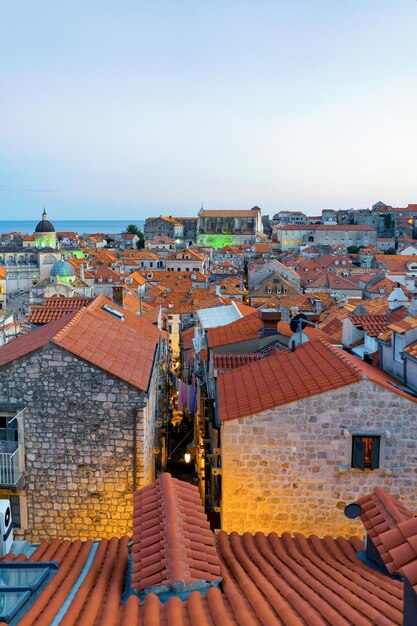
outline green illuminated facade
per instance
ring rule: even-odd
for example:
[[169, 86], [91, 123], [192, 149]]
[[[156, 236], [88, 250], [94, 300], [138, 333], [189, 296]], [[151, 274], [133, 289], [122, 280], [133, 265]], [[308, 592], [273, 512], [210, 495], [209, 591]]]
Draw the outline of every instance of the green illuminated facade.
[[55, 232], [51, 233], [35, 233], [35, 247], [40, 248], [56, 248], [56, 233]]
[[239, 238], [232, 235], [214, 234], [198, 234], [197, 239], [198, 245], [205, 246], [210, 246], [216, 249], [220, 249], [228, 245], [237, 245], [240, 243]]

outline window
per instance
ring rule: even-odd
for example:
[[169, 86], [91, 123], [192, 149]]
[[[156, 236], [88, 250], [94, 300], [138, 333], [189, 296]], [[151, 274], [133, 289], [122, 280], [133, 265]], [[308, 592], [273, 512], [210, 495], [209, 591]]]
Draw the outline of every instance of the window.
[[394, 333], [394, 359], [398, 362], [402, 362], [401, 353], [404, 349], [404, 335], [398, 334], [399, 333]]
[[10, 503], [12, 516], [12, 522], [13, 528], [20, 528], [21, 526], [20, 502], [20, 500], [19, 496], [9, 496]]
[[354, 435], [352, 438], [352, 454], [351, 467], [362, 470], [369, 469], [373, 470], [379, 468], [380, 464], [380, 436]]

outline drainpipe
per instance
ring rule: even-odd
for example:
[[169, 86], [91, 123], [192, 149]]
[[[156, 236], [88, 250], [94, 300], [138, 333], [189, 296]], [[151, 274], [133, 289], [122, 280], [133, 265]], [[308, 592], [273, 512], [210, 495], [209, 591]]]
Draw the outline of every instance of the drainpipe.
[[136, 491], [137, 487], [137, 422], [138, 414], [139, 410], [145, 408], [147, 402], [139, 401], [133, 405], [133, 414], [132, 433], [133, 443], [132, 447], [133, 455], [132, 462], [133, 482], [133, 491]]

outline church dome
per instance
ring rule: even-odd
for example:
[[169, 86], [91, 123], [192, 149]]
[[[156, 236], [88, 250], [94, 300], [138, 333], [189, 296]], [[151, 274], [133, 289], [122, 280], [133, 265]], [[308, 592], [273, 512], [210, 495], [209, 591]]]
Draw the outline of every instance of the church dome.
[[45, 209], [44, 210], [42, 216], [42, 220], [38, 223], [35, 229], [35, 233], [51, 233], [55, 232], [55, 228], [49, 220]]
[[72, 277], [76, 275], [75, 271], [72, 265], [66, 261], [62, 260], [57, 262], [52, 266], [50, 276], [60, 278], [67, 278]]

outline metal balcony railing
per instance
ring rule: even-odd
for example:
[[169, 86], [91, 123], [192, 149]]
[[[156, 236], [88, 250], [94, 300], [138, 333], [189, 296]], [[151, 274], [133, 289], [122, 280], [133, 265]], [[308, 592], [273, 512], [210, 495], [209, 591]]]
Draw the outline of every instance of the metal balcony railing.
[[1, 441], [0, 444], [0, 485], [5, 486], [16, 486], [24, 475], [24, 467], [23, 460], [24, 452], [23, 445], [15, 442]]

